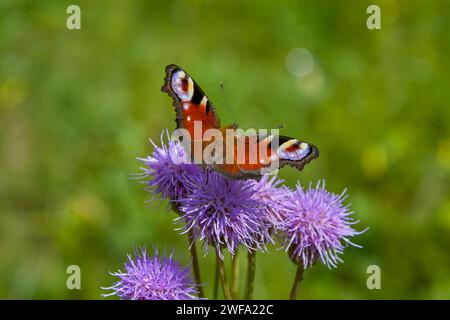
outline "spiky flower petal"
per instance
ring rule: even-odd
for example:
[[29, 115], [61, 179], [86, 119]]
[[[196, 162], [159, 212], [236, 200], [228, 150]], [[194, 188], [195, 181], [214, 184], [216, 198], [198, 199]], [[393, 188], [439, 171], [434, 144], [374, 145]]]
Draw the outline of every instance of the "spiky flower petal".
[[[143, 170], [142, 177], [146, 178], [147, 190], [152, 193], [160, 194], [164, 198], [171, 200], [175, 200], [184, 197], [186, 193], [185, 185], [187, 180], [196, 175], [201, 173], [202, 170], [196, 165], [189, 163], [188, 157], [181, 143], [177, 141], [170, 140], [168, 131], [162, 133], [161, 138], [161, 147], [157, 146], [152, 140], [151, 142], [155, 148], [152, 155], [145, 158], [137, 158], [146, 165], [140, 169]], [[164, 141], [164, 135], [167, 135], [168, 140], [167, 145]]]
[[259, 181], [253, 181], [253, 188], [254, 192], [253, 199], [258, 200], [261, 204], [262, 208], [265, 212], [264, 216], [272, 223], [276, 229], [278, 224], [282, 222], [286, 213], [290, 209], [289, 202], [292, 193], [286, 186], [282, 185], [283, 181], [275, 176], [264, 175]]
[[134, 258], [128, 254], [128, 260], [125, 264], [125, 272], [119, 271], [110, 274], [119, 278], [119, 279], [113, 286], [105, 289], [113, 292], [103, 296], [108, 296], [115, 295], [124, 300], [190, 300], [197, 299], [198, 290], [188, 267], [183, 267], [174, 259], [172, 254], [168, 257], [160, 257], [157, 250], [154, 256], [149, 257], [143, 248], [140, 252], [136, 252]]
[[197, 240], [203, 241], [206, 253], [209, 246], [213, 246], [222, 258], [221, 248], [227, 248], [230, 253], [234, 254], [238, 246], [242, 244], [250, 250], [265, 250], [265, 243], [271, 238], [269, 233], [271, 225], [266, 216], [261, 202], [255, 198], [254, 182], [250, 180], [237, 180], [229, 179], [218, 173], [206, 170], [203, 175], [198, 175], [187, 184], [188, 196], [180, 201], [180, 210], [182, 214], [179, 219], [186, 224], [181, 228], [185, 232], [192, 229], [194, 235]]
[[360, 247], [352, 243], [349, 238], [362, 233], [355, 230], [351, 226], [358, 222], [352, 219], [349, 205], [342, 204], [346, 197], [345, 189], [339, 196], [326, 190], [324, 182], [319, 182], [315, 189], [310, 185], [306, 191], [299, 184], [292, 194], [290, 203], [290, 209], [285, 216], [285, 219], [280, 226], [285, 235], [285, 239], [284, 247], [290, 254], [293, 260], [301, 261], [305, 268], [313, 265], [318, 259], [329, 267], [335, 267], [343, 260], [338, 256], [342, 254], [346, 244]]

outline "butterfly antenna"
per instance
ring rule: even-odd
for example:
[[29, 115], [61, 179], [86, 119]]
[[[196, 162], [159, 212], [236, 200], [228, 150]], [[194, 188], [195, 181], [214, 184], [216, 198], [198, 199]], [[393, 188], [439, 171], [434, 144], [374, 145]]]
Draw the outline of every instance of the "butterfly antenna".
[[227, 97], [225, 93], [224, 83], [223, 82], [219, 82], [221, 83], [219, 84], [221, 92], [223, 96], [223, 98], [225, 102], [225, 106], [227, 110], [231, 117], [232, 123], [234, 123], [235, 118], [233, 113], [229, 105]]

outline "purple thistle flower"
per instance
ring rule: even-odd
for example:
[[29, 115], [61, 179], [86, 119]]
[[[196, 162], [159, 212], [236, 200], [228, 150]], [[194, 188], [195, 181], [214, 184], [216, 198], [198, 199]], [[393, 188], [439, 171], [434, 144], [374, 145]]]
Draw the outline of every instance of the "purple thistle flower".
[[277, 176], [272, 176], [264, 175], [260, 181], [254, 181], [253, 187], [254, 191], [253, 199], [257, 200], [261, 203], [262, 207], [265, 212], [265, 216], [275, 228], [276, 228], [279, 223], [284, 220], [284, 216], [289, 209], [289, 200], [291, 196], [291, 192], [290, 189], [282, 185], [283, 180], [277, 178]]
[[[152, 155], [145, 158], [137, 158], [147, 166], [140, 168], [143, 172], [141, 176], [148, 179], [145, 183], [147, 184], [146, 190], [150, 192], [160, 194], [165, 198], [171, 200], [175, 200], [186, 196], [186, 181], [191, 177], [201, 173], [202, 169], [196, 165], [189, 163], [188, 156], [180, 142], [171, 140], [170, 139], [168, 131], [162, 133], [161, 138], [161, 147], [157, 146], [154, 142], [150, 140], [155, 149]], [[166, 133], [168, 140], [167, 144], [164, 143], [164, 134]]]
[[203, 175], [199, 175], [186, 184], [189, 196], [179, 200], [181, 215], [177, 220], [185, 221], [185, 225], [179, 229], [185, 233], [192, 229], [195, 239], [203, 242], [206, 255], [209, 246], [213, 246], [223, 260], [221, 249], [225, 247], [233, 255], [240, 243], [250, 250], [265, 250], [265, 243], [271, 239], [269, 231], [272, 226], [265, 215], [261, 202], [255, 198], [254, 180], [237, 180], [229, 179], [218, 173], [206, 170]]
[[358, 232], [351, 227], [353, 225], [359, 222], [354, 220], [349, 216], [353, 213], [349, 209], [349, 205], [344, 206], [343, 202], [347, 196], [345, 194], [346, 189], [339, 195], [329, 192], [325, 188], [325, 182], [319, 182], [315, 188], [310, 187], [305, 191], [299, 184], [291, 195], [291, 200], [289, 201], [290, 209], [285, 216], [285, 220], [281, 223], [280, 228], [285, 234], [285, 241], [284, 246], [293, 261], [302, 261], [305, 268], [312, 265], [319, 259], [327, 266], [336, 267], [338, 262], [343, 262], [338, 255], [342, 254], [345, 247], [344, 244], [360, 247], [349, 240], [350, 237], [360, 234], [366, 231]]
[[173, 253], [168, 257], [160, 258], [156, 250], [154, 257], [149, 257], [145, 249], [142, 249], [140, 253], [136, 250], [134, 260], [131, 255], [128, 255], [128, 261], [124, 264], [125, 272], [119, 271], [110, 274], [120, 278], [113, 286], [102, 289], [114, 291], [111, 293], [102, 295], [107, 296], [115, 295], [119, 297], [123, 300], [192, 300], [197, 299], [198, 292], [194, 281], [188, 267], [182, 267], [178, 262], [173, 259]]

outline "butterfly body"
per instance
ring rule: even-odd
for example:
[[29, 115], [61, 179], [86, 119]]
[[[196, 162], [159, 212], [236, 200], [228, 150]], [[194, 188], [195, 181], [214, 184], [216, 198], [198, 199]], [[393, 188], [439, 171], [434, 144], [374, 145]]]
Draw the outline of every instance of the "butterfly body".
[[[258, 178], [262, 175], [285, 165], [293, 166], [300, 170], [308, 163], [319, 155], [318, 148], [309, 143], [292, 138], [275, 134], [247, 133], [234, 125], [221, 128], [219, 116], [213, 104], [192, 78], [181, 68], [173, 64], [166, 67], [166, 75], [162, 91], [168, 93], [172, 98], [176, 113], [176, 119], [177, 129], [182, 129], [186, 134], [190, 151], [191, 159], [196, 163], [210, 166], [215, 170], [227, 176], [237, 179]], [[209, 155], [214, 161], [209, 161], [205, 154]]]

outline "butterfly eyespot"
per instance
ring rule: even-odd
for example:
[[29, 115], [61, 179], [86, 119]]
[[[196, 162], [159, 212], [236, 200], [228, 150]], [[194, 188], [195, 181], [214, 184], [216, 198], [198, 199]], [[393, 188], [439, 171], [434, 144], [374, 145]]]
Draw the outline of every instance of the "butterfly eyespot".
[[188, 90], [188, 80], [186, 78], [182, 78], [181, 81], [181, 87], [184, 92], [187, 92]]
[[194, 91], [194, 85], [192, 79], [186, 75], [183, 71], [177, 71], [173, 74], [171, 82], [171, 86], [176, 95], [183, 101], [190, 101], [192, 98]]
[[301, 160], [309, 155], [310, 151], [310, 146], [306, 143], [297, 141], [292, 139], [284, 143], [279, 147], [277, 152], [279, 157], [282, 159], [297, 161]]

